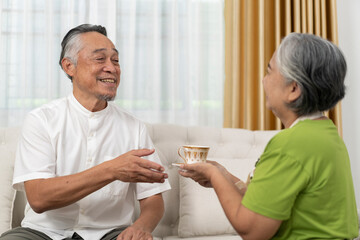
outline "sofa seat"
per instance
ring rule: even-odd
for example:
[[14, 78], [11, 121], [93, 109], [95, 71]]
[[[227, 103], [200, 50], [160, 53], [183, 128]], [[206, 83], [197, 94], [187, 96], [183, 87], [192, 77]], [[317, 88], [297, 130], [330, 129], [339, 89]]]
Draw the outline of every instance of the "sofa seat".
[[[241, 129], [236, 129], [201, 127], [188, 127], [179, 125], [163, 124], [147, 124], [147, 128], [162, 162], [168, 173], [172, 189], [163, 194], [165, 205], [165, 214], [153, 233], [154, 239], [173, 240], [184, 238], [191, 240], [235, 240], [242, 239], [236, 233], [227, 219], [213, 189], [203, 188], [192, 180], [179, 176], [177, 167], [173, 167], [172, 163], [178, 163], [182, 161], [177, 152], [179, 147], [186, 144], [201, 145], [207, 145], [211, 147], [207, 159], [217, 161], [223, 165], [232, 173], [242, 179], [246, 179], [248, 174], [263, 151], [267, 143], [278, 131], [253, 131]], [[0, 129], [0, 162], [1, 166], [0, 175], [0, 183], [2, 187], [0, 193], [0, 233], [20, 225], [23, 215], [26, 200], [23, 192], [16, 192], [11, 186], [13, 167], [17, 142], [20, 132], [20, 127]], [[139, 208], [137, 204], [135, 219], [139, 213]]]
[[[239, 236], [237, 235], [217, 235], [213, 236], [205, 236], [191, 237], [185, 238], [185, 240], [223, 240], [221, 239], [230, 240], [239, 240], [243, 239]], [[168, 237], [159, 238], [155, 238], [155, 240], [157, 239], [168, 240], [184, 240], [184, 239], [184, 238], [177, 236], [166, 236]]]

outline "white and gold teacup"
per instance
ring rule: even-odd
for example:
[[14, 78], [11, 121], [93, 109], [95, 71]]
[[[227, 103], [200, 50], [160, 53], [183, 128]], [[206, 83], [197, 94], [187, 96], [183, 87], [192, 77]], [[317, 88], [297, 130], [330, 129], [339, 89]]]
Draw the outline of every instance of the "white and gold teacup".
[[[186, 145], [179, 147], [178, 152], [179, 156], [183, 159], [186, 164], [199, 163], [206, 162], [207, 156], [210, 148], [211, 147], [207, 146], [189, 145]], [[183, 151], [184, 155], [181, 154], [181, 151]]]

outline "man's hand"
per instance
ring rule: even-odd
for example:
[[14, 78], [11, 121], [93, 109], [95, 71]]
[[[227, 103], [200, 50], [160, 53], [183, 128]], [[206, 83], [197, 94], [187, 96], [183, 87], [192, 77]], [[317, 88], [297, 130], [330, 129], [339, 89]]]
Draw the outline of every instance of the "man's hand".
[[129, 226], [129, 227], [125, 229], [122, 233], [118, 235], [117, 240], [153, 240], [153, 238], [150, 232], [144, 231], [143, 229], [137, 228], [133, 226]]
[[162, 194], [157, 194], [140, 200], [140, 215], [138, 219], [132, 225], [127, 228], [118, 236], [117, 240], [153, 240], [151, 233], [155, 228], [162, 217], [164, 212], [164, 204]]
[[160, 165], [151, 161], [140, 158], [154, 153], [154, 150], [144, 149], [139, 150], [134, 150], [124, 154], [112, 160], [105, 162], [82, 172], [70, 175], [44, 179], [35, 179], [24, 182], [28, 202], [35, 212], [40, 213], [50, 210], [64, 207], [77, 201], [94, 192], [115, 180], [120, 180], [126, 182], [148, 182], [152, 183], [157, 182], [163, 183], [168, 176], [164, 171], [164, 168]]
[[119, 180], [125, 182], [146, 182], [155, 183], [153, 182], [163, 183], [168, 176], [164, 171], [164, 167], [154, 162], [142, 158], [140, 157], [147, 156], [153, 154], [155, 150], [145, 149], [141, 149], [139, 150], [133, 150], [126, 153], [112, 160], [106, 162], [103, 164], [108, 164], [107, 168], [111, 171], [114, 178], [114, 180]]

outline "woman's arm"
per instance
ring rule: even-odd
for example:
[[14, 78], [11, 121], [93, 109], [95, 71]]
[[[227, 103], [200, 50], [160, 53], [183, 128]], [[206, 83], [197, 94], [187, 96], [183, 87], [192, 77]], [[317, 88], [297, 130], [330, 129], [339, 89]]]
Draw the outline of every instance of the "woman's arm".
[[196, 181], [200, 179], [203, 181], [208, 181], [214, 189], [217, 195], [227, 217], [235, 229], [243, 239], [269, 239], [274, 235], [280, 226], [281, 221], [279, 220], [272, 219], [256, 213], [248, 209], [241, 204], [243, 197], [243, 193], [237, 188], [232, 180], [217, 167], [212, 164], [207, 163], [205, 164], [191, 164], [185, 165], [181, 168], [187, 171], [179, 171], [180, 175], [194, 179]]

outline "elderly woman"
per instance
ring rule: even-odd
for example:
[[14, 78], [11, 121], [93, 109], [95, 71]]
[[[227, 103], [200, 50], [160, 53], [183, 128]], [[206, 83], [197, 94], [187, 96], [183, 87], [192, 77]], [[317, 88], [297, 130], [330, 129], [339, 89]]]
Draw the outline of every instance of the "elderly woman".
[[247, 186], [216, 162], [201, 164], [184, 165], [179, 172], [183, 177], [189, 177], [207, 187], [213, 187], [230, 222], [243, 239], [352, 239], [358, 235], [358, 219], [348, 153], [345, 145], [332, 121], [321, 113], [333, 107], [345, 96], [344, 80], [346, 73], [346, 63], [343, 55], [335, 44], [316, 36], [308, 34], [293, 33], [284, 38], [267, 67], [267, 73], [263, 80], [267, 106], [279, 118], [286, 128], [271, 139], [257, 163], [250, 182]]

